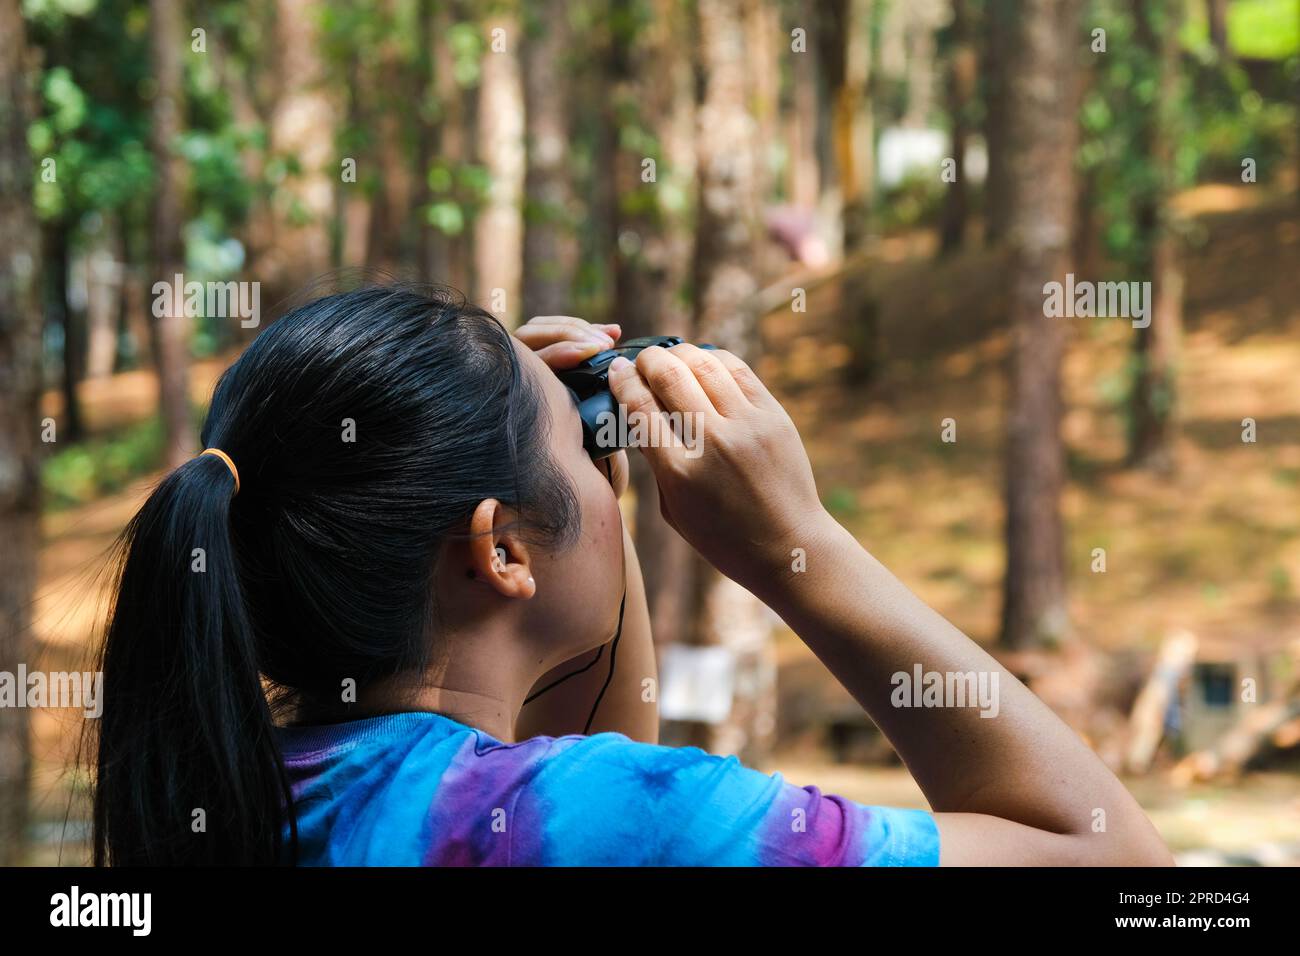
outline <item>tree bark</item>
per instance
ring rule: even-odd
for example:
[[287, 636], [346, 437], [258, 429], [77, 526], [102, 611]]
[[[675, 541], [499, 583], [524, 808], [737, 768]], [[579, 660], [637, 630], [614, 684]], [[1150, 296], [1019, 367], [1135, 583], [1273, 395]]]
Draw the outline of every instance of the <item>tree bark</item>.
[[[448, 237], [428, 221], [427, 210], [434, 197], [429, 181], [429, 172], [442, 151], [447, 105], [440, 102], [439, 77], [447, 55], [439, 41], [445, 32], [446, 13], [443, 5], [420, 3], [416, 26], [422, 39], [417, 60], [417, 70], [421, 93], [416, 151], [415, 201], [416, 207], [416, 274], [419, 281], [426, 283], [444, 284], [449, 281], [449, 260]], [[452, 81], [453, 95], [459, 95]]]
[[318, 5], [310, 0], [276, 0], [275, 33], [277, 76], [277, 94], [271, 114], [270, 149], [273, 155], [294, 161], [299, 169], [276, 186], [272, 211], [272, 234], [250, 272], [262, 283], [262, 303], [272, 305], [290, 297], [331, 269], [332, 257], [329, 223], [335, 212], [335, 184], [340, 181], [340, 158], [335, 155], [336, 108], [327, 92], [319, 52]]
[[58, 327], [63, 339], [60, 387], [63, 405], [59, 426], [62, 439], [70, 443], [80, 441], [86, 433], [77, 388], [82, 377], [83, 327], [68, 304], [70, 227], [61, 219], [46, 224], [41, 231], [44, 246], [42, 256], [45, 285], [45, 311], [47, 327]]
[[1008, 148], [1008, 85], [1013, 64], [1016, 23], [1016, 10], [1011, 0], [986, 0], [984, 17], [982, 67], [986, 85], [985, 122], [984, 131], [988, 156], [988, 165], [985, 186], [985, 243], [990, 244], [999, 243], [1006, 234], [1012, 184], [1010, 180]]
[[1149, 327], [1134, 329], [1134, 383], [1130, 413], [1129, 464], [1165, 472], [1175, 467], [1178, 430], [1176, 369], [1182, 323], [1182, 279], [1177, 242], [1169, 202], [1174, 186], [1177, 101], [1179, 86], [1179, 31], [1182, 7], [1180, 0], [1134, 0], [1132, 7], [1137, 26], [1137, 36], [1153, 62], [1159, 63], [1158, 98], [1148, 113], [1141, 136], [1154, 184], [1144, 195], [1138, 207], [1137, 220], [1142, 257], [1138, 278], [1152, 283], [1151, 321]]
[[1221, 59], [1226, 59], [1230, 56], [1228, 40], [1227, 21], [1227, 12], [1228, 0], [1206, 0], [1206, 10], [1208, 22], [1208, 29], [1210, 41]]
[[[686, 277], [691, 241], [684, 216], [661, 202], [664, 191], [689, 181], [690, 167], [678, 153], [677, 130], [694, 117], [693, 69], [689, 54], [690, 23], [675, 0], [655, 0], [654, 15], [634, 36], [626, 30], [611, 30], [608, 74], [610, 85], [604, 112], [607, 131], [602, 138], [614, 144], [615, 201], [608, 204], [613, 221], [609, 233], [615, 237], [613, 320], [621, 324], [624, 338], [666, 333], [693, 337], [692, 317], [681, 309], [679, 297]], [[693, 581], [696, 568], [691, 547], [662, 519], [654, 476], [640, 455], [631, 455], [631, 481], [636, 498], [635, 533], [656, 645], [663, 646], [688, 639], [690, 633]], [[616, 22], [632, 23], [631, 8], [641, 0], [613, 0]], [[630, 139], [617, 135], [620, 118], [633, 117], [639, 136]], [[642, 181], [646, 158], [655, 161], [654, 181]], [[652, 156], [630, 145], [652, 141], [660, 146]], [[694, 139], [687, 130], [687, 146]]]
[[573, 93], [567, 79], [566, 57], [570, 46], [566, 0], [545, 0], [528, 11], [529, 19], [521, 53], [527, 141], [524, 199], [523, 284], [523, 316], [565, 314], [573, 312], [573, 284], [577, 261], [577, 246], [571, 221], [573, 200], [566, 106]]
[[[32, 103], [27, 80], [35, 64], [29, 58], [19, 0], [0, 0], [0, 538], [5, 544], [0, 550], [0, 671], [16, 673], [19, 664], [30, 664], [34, 655], [30, 611], [33, 597], [39, 535], [40, 493], [39, 477], [42, 315], [38, 299], [39, 250], [31, 198], [32, 166], [26, 138]], [[31, 768], [28, 708], [0, 707], [0, 866], [14, 866], [25, 862]]]
[[1027, 0], [1021, 7], [1016, 65], [1007, 88], [1009, 185], [1008, 232], [1012, 343], [1007, 452], [1006, 568], [1001, 637], [1003, 645], [1017, 649], [1059, 642], [1067, 636], [1064, 536], [1060, 502], [1065, 476], [1060, 424], [1062, 415], [1061, 368], [1066, 338], [1065, 322], [1044, 317], [1044, 283], [1063, 280], [1069, 264], [1075, 184], [1073, 166], [1077, 130], [1072, 80], [1079, 41], [1080, 5], [1077, 0]]
[[[754, 299], [759, 283], [753, 271], [758, 230], [751, 216], [756, 180], [752, 142], [754, 131], [745, 103], [748, 62], [744, 26], [744, 0], [700, 0], [697, 7], [697, 72], [702, 81], [703, 98], [699, 108], [697, 136], [699, 194], [694, 269], [696, 335], [699, 340], [714, 343], [754, 362], [758, 336]], [[771, 631], [761, 605], [745, 591], [696, 558], [695, 640], [727, 647], [739, 673], [730, 716], [720, 725], [697, 728], [700, 744], [715, 752], [737, 754], [750, 761], [759, 759], [769, 746], [775, 710], [775, 666]]]
[[490, 18], [485, 27], [491, 45], [495, 30], [503, 30], [504, 48], [495, 52], [490, 46], [483, 55], [479, 101], [479, 154], [490, 175], [489, 195], [475, 227], [476, 300], [508, 325], [515, 325], [521, 317], [522, 242], [523, 238], [522, 198], [525, 170], [523, 143], [523, 96], [518, 56], [521, 34], [515, 20], [503, 15]]
[[[169, 0], [151, 0], [149, 29], [152, 64], [157, 87], [152, 108], [152, 150], [156, 176], [152, 212], [152, 275], [148, 285], [161, 281], [171, 285], [184, 266], [181, 196], [182, 163], [175, 150], [182, 120], [182, 52], [184, 40], [179, 7]], [[195, 440], [188, 395], [189, 323], [185, 316], [183, 296], [173, 295], [170, 308], [153, 320], [153, 350], [159, 383], [159, 402], [165, 432], [165, 459], [168, 467], [178, 467], [195, 452]]]
[[965, 238], [969, 206], [965, 161], [970, 122], [969, 113], [977, 77], [976, 54], [970, 42], [970, 30], [968, 0], [952, 0], [953, 17], [948, 36], [949, 45], [946, 83], [950, 124], [950, 155], [954, 162], [954, 182], [946, 183], [940, 229], [940, 247], [942, 253], [950, 253], [961, 247]]

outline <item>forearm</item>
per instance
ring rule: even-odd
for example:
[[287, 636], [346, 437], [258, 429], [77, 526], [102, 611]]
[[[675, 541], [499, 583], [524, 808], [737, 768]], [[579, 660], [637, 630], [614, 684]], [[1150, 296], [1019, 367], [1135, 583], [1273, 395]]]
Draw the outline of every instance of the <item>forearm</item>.
[[[764, 597], [856, 698], [897, 749], [936, 811], [985, 814], [1057, 834], [1094, 834], [1099, 810], [1105, 813], [1105, 833], [1144, 845], [1159, 841], [1136, 802], [1093, 752], [1045, 705], [989, 655], [918, 598], [833, 521], [826, 519], [808, 536], [805, 572], [783, 574]], [[975, 675], [973, 685], [995, 693], [985, 701], [940, 699], [941, 706], [925, 706], [912, 689], [918, 665], [923, 675], [936, 671], [947, 687], [949, 675]]]

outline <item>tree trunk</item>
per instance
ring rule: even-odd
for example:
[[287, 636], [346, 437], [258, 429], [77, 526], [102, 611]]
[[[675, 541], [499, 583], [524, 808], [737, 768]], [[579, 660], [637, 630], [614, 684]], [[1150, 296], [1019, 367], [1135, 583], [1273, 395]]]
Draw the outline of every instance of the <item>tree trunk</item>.
[[[152, 214], [152, 274], [149, 285], [159, 281], [171, 284], [184, 267], [181, 197], [182, 162], [176, 152], [176, 142], [181, 130], [182, 106], [182, 72], [181, 51], [185, 48], [178, 5], [167, 0], [151, 0], [149, 25], [152, 62], [157, 87], [152, 108], [152, 151], [155, 167], [155, 183]], [[183, 295], [173, 295], [170, 309], [154, 319], [154, 353], [159, 382], [159, 403], [164, 425], [166, 466], [178, 467], [196, 451], [188, 396], [189, 324], [185, 316]]]
[[326, 90], [319, 52], [318, 5], [310, 0], [276, 0], [275, 49], [278, 82], [276, 100], [270, 118], [270, 153], [295, 160], [299, 170], [276, 186], [272, 212], [273, 231], [259, 261], [249, 270], [262, 284], [261, 302], [268, 304], [282, 302], [330, 270], [332, 259], [329, 223], [335, 212], [335, 184], [340, 181], [340, 157], [335, 156], [336, 109]]
[[1137, 25], [1137, 38], [1159, 70], [1158, 97], [1144, 125], [1142, 138], [1154, 185], [1144, 194], [1136, 214], [1142, 255], [1138, 279], [1152, 282], [1153, 301], [1148, 328], [1134, 328], [1134, 381], [1130, 419], [1129, 464], [1165, 472], [1176, 466], [1177, 424], [1177, 356], [1182, 324], [1182, 277], [1170, 203], [1176, 172], [1174, 155], [1179, 88], [1179, 31], [1182, 7], [1180, 0], [1134, 0], [1133, 11]]
[[59, 327], [63, 339], [60, 387], [63, 405], [63, 412], [59, 422], [60, 438], [69, 443], [80, 441], [85, 435], [84, 423], [77, 388], [82, 376], [81, 354], [84, 347], [83, 328], [69, 305], [69, 227], [62, 219], [46, 224], [41, 230], [44, 248], [42, 254], [45, 284], [45, 311], [47, 327]]
[[84, 376], [89, 379], [101, 379], [111, 375], [117, 348], [117, 316], [118, 288], [122, 280], [122, 265], [115, 256], [116, 228], [111, 226], [112, 219], [106, 216], [105, 223], [94, 235], [93, 242], [83, 259], [86, 285], [86, 326], [88, 332]]
[[[416, 207], [416, 274], [419, 282], [444, 284], [449, 281], [449, 260], [448, 237], [428, 220], [427, 211], [434, 198], [428, 174], [442, 151], [447, 105], [439, 101], [439, 71], [448, 55], [439, 41], [444, 34], [445, 6], [421, 3], [417, 19], [419, 34], [422, 40], [417, 58], [418, 82], [422, 88], [416, 149], [415, 203]], [[453, 82], [454, 96], [459, 93]]]
[[984, 16], [982, 71], [986, 84], [985, 123], [984, 131], [988, 156], [988, 165], [985, 186], [985, 241], [988, 245], [1000, 242], [1006, 233], [1011, 191], [1014, 185], [1010, 180], [1008, 148], [1008, 91], [1015, 50], [1016, 10], [1011, 0], [986, 0]]
[[1007, 558], [1001, 636], [1002, 644], [1016, 649], [1062, 641], [1068, 632], [1065, 586], [1064, 532], [1059, 504], [1064, 482], [1064, 453], [1060, 430], [1062, 412], [1061, 368], [1066, 336], [1065, 322], [1044, 317], [1043, 283], [1063, 279], [1068, 267], [1074, 205], [1074, 150], [1077, 137], [1072, 80], [1079, 41], [1080, 6], [1077, 0], [1027, 0], [1021, 7], [1016, 68], [1010, 72], [1007, 93], [1009, 199], [1008, 232], [1012, 343], [1007, 453]]
[[526, 12], [529, 20], [521, 54], [527, 138], [524, 202], [523, 287], [523, 316], [569, 314], [573, 311], [573, 285], [577, 261], [577, 246], [571, 221], [573, 200], [566, 105], [573, 97], [565, 63], [570, 47], [566, 0], [545, 0]]
[[[615, 245], [613, 319], [620, 323], [625, 338], [668, 332], [692, 337], [692, 317], [681, 310], [679, 298], [689, 264], [682, 250], [691, 246], [685, 218], [660, 202], [664, 191], [689, 179], [689, 167], [675, 153], [676, 130], [693, 117], [693, 75], [689, 52], [689, 21], [675, 0], [655, 0], [655, 15], [632, 37], [627, 30], [611, 30], [608, 74], [611, 90], [603, 99], [606, 132], [602, 137], [614, 145], [615, 200], [607, 209], [613, 220], [609, 233], [621, 239]], [[690, 547], [661, 517], [654, 477], [641, 455], [631, 455], [631, 482], [636, 498], [635, 533], [656, 645], [663, 646], [689, 638], [692, 582], [696, 567]], [[636, 0], [613, 0], [614, 21], [629, 24]], [[618, 137], [619, 118], [635, 117], [637, 137]], [[654, 181], [642, 181], [646, 158], [655, 161]], [[629, 144], [658, 143], [658, 152], [648, 156]]]
[[[745, 103], [747, 56], [743, 17], [746, 0], [700, 0], [698, 7], [697, 72], [702, 82], [703, 98], [699, 109], [697, 138], [699, 191], [694, 269], [696, 338], [718, 344], [753, 362], [758, 338], [754, 298], [759, 283], [753, 272], [758, 231], [750, 216], [756, 180], [752, 144], [753, 130]], [[772, 636], [763, 608], [751, 595], [697, 559], [695, 640], [727, 647], [738, 671], [730, 716], [721, 724], [698, 729], [700, 742], [713, 752], [734, 753], [752, 761], [760, 758], [769, 746], [775, 708], [775, 669]]]
[[1227, 19], [1227, 12], [1228, 0], [1206, 0], [1206, 9], [1208, 21], [1208, 29], [1210, 41], [1221, 59], [1226, 60], [1230, 55], [1228, 40]]
[[[0, 672], [16, 673], [20, 664], [30, 664], [34, 657], [30, 610], [32, 605], [39, 538], [40, 488], [39, 474], [42, 317], [38, 294], [39, 250], [31, 200], [32, 164], [26, 141], [31, 101], [27, 78], [36, 68], [27, 51], [19, 0], [0, 0], [0, 537], [5, 545], [0, 550]], [[25, 861], [31, 769], [28, 708], [19, 707], [0, 707], [0, 866], [17, 866]]]
[[521, 33], [514, 20], [503, 15], [490, 18], [485, 27], [490, 48], [483, 54], [479, 103], [479, 153], [490, 177], [489, 195], [475, 226], [476, 302], [512, 327], [522, 315], [520, 300], [523, 232], [522, 199], [525, 165], [523, 150], [523, 96], [518, 57]]
[[848, 0], [834, 5], [843, 19], [838, 24], [843, 49], [840, 82], [834, 94], [834, 144], [843, 208], [844, 248], [849, 251], [859, 247], [867, 235], [874, 171], [874, 118], [869, 88], [871, 61], [871, 0]]
[[[814, 47], [802, 52], [791, 52], [791, 107], [787, 114], [787, 137], [790, 157], [787, 190], [792, 204], [799, 209], [815, 210], [821, 191], [817, 144], [819, 98], [817, 61]], [[814, 28], [804, 6], [805, 15], [799, 25], [807, 29]]]
[[404, 68], [392, 33], [401, 28], [392, 0], [385, 0], [375, 12], [380, 18], [385, 37], [378, 52], [378, 86], [369, 90], [374, 108], [369, 125], [374, 135], [369, 161], [378, 172], [376, 189], [372, 198], [365, 258], [366, 267], [381, 276], [398, 275], [404, 258], [405, 237], [410, 219], [413, 190], [409, 154], [403, 127], [410, 122], [410, 97], [416, 95], [410, 77]]
[[967, 225], [968, 201], [965, 160], [970, 124], [970, 104], [974, 95], [978, 66], [970, 38], [968, 0], [952, 0], [953, 19], [948, 34], [948, 66], [946, 80], [948, 111], [951, 126], [950, 155], [954, 162], [954, 181], [946, 184], [940, 227], [940, 247], [942, 253], [952, 253], [964, 243]]

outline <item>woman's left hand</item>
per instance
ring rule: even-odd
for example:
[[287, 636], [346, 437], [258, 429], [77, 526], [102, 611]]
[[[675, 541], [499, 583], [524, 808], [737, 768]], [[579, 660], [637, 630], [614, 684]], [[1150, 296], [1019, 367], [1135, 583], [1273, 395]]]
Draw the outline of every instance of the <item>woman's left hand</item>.
[[535, 352], [554, 370], [558, 371], [570, 368], [601, 351], [612, 348], [621, 334], [621, 328], [616, 324], [597, 325], [573, 316], [535, 316], [513, 333], [517, 338]]
[[[552, 315], [534, 317], [515, 331], [515, 336], [524, 344], [534, 351], [555, 371], [565, 370], [600, 352], [613, 347], [621, 335], [621, 328], [616, 324], [592, 324], [580, 318], [571, 316]], [[621, 496], [628, 485], [628, 462], [626, 452], [620, 451], [608, 458], [612, 486], [617, 496]]]

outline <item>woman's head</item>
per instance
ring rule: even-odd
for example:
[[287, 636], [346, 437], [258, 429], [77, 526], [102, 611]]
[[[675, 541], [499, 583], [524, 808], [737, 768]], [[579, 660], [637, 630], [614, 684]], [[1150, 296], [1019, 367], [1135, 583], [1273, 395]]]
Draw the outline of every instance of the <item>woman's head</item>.
[[[444, 296], [402, 287], [371, 287], [317, 299], [271, 325], [221, 378], [202, 434], [203, 445], [223, 450], [239, 468], [240, 488], [220, 457], [201, 455], [166, 476], [125, 532], [122, 578], [104, 650], [105, 710], [99, 729], [96, 853], [98, 862], [266, 861], [278, 852], [281, 819], [273, 810], [288, 800], [262, 681], [269, 681], [274, 703], [298, 703], [313, 713], [347, 717], [350, 695], [452, 669], [458, 682], [519, 683], [610, 638], [616, 620], [621, 580], [617, 504], [608, 482], [582, 450], [580, 423], [565, 386], [489, 314]], [[195, 810], [204, 810], [206, 834], [191, 827]]]

